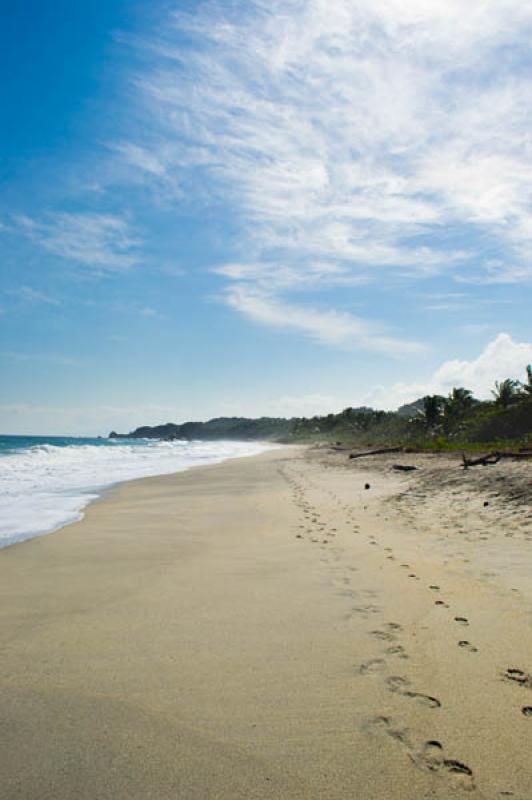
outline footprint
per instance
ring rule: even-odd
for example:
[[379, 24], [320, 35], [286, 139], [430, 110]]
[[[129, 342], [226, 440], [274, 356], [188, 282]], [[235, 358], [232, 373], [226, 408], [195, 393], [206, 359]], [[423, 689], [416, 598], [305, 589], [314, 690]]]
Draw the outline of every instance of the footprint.
[[429, 740], [424, 745], [419, 757], [420, 760], [425, 767], [432, 771], [436, 771], [440, 769], [443, 764], [443, 747], [439, 741], [435, 740]]
[[377, 658], [375, 659], [371, 659], [359, 665], [356, 669], [358, 673], [363, 675], [368, 674], [372, 674], [383, 671], [386, 667], [386, 662], [382, 659]]
[[458, 616], [454, 618], [455, 621], [463, 625], [469, 625], [467, 618]]
[[444, 769], [450, 774], [456, 776], [460, 776], [463, 780], [460, 781], [460, 785], [464, 788], [473, 788], [472, 777], [473, 779], [473, 771], [465, 763], [452, 759], [445, 759], [443, 762]]
[[523, 715], [527, 717], [532, 717], [532, 706], [524, 706], [521, 710]]
[[477, 648], [468, 641], [466, 640], [462, 640], [458, 642], [458, 646], [469, 651], [470, 652], [478, 652], [478, 648]]
[[386, 683], [390, 691], [395, 693], [396, 692], [404, 693], [403, 691], [406, 687], [410, 685], [410, 681], [402, 676], [391, 676], [386, 679]]
[[429, 588], [430, 589], [434, 591], [439, 591], [440, 589], [441, 588], [437, 585], [430, 585]]
[[473, 771], [464, 763], [455, 759], [450, 759], [444, 758], [444, 750], [442, 744], [436, 740], [430, 740], [426, 742], [421, 751], [413, 760], [418, 766], [440, 774], [447, 775], [460, 789], [470, 790], [474, 788], [473, 775]]
[[387, 631], [378, 630], [369, 631], [371, 635], [378, 639], [385, 641], [393, 641], [395, 638], [393, 634]]
[[415, 700], [421, 704], [431, 708], [437, 708], [441, 707], [441, 702], [436, 698], [432, 696], [426, 695], [422, 693], [407, 691], [404, 695]]
[[364, 605], [353, 606], [351, 610], [355, 614], [359, 614], [364, 616], [368, 616], [371, 614], [376, 614], [381, 611], [380, 607], [373, 604], [368, 604]]
[[398, 631], [402, 629], [401, 625], [398, 623], [392, 622], [388, 622], [384, 627], [391, 631]]
[[406, 652], [402, 645], [390, 645], [385, 651], [391, 655], [396, 655], [400, 658], [404, 659], [408, 659], [409, 657]]
[[407, 730], [396, 727], [391, 718], [384, 715], [380, 715], [369, 720], [369, 726], [378, 730], [382, 730], [387, 735], [399, 742], [410, 750], [411, 746], [409, 739]]
[[412, 699], [421, 704], [431, 708], [437, 708], [441, 707], [441, 703], [437, 698], [418, 692], [407, 689], [410, 684], [409, 680], [401, 676], [391, 676], [385, 681], [390, 691], [394, 693], [398, 693], [405, 697]]
[[503, 678], [518, 683], [518, 684], [527, 688], [532, 688], [532, 676], [519, 669], [515, 668], [508, 668], [503, 675]]

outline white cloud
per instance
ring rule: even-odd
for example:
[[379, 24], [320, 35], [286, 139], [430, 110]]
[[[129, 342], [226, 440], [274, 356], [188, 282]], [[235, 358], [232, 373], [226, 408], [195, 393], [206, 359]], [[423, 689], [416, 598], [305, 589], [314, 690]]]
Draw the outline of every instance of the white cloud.
[[454, 386], [463, 385], [471, 389], [480, 396], [487, 397], [496, 380], [502, 380], [506, 378], [523, 378], [526, 365], [532, 362], [532, 343], [516, 343], [507, 333], [500, 333], [493, 341], [489, 343], [479, 357], [473, 361], [453, 360], [444, 363], [437, 371], [434, 376], [435, 383], [449, 390]]
[[110, 270], [124, 270], [139, 262], [136, 250], [141, 242], [132, 233], [126, 220], [114, 214], [107, 214], [88, 212], [73, 213], [69, 212], [57, 212], [50, 215], [45, 221], [32, 219], [26, 216], [19, 216], [15, 219], [21, 230], [30, 238], [35, 241], [45, 250], [69, 261], [97, 269]]
[[236, 284], [226, 294], [225, 301], [233, 308], [250, 319], [268, 326], [300, 331], [323, 344], [346, 346], [357, 346], [394, 356], [423, 351], [423, 346], [418, 343], [399, 340], [385, 334], [378, 326], [367, 321], [359, 319], [349, 313], [329, 310], [323, 311], [314, 308], [291, 305], [265, 293]]
[[[200, 5], [193, 14], [175, 13], [145, 47], [153, 66], [135, 82], [144, 96], [146, 127], [138, 139], [118, 145], [122, 156], [145, 174], [179, 187], [187, 182], [233, 209], [243, 229], [237, 244], [244, 259], [217, 269], [234, 287], [225, 296], [233, 308], [243, 281], [263, 293], [275, 294], [282, 305], [289, 290], [394, 280], [394, 276], [413, 281], [442, 272], [469, 283], [530, 281], [532, 173], [531, 124], [532, 61], [528, 49], [532, 26], [532, 6], [517, 0], [408, 0], [334, 0], [252, 0], [234, 5], [215, 0]], [[369, 331], [357, 344], [367, 346], [372, 335]], [[292, 328], [305, 330], [296, 314]]]
[[139, 145], [127, 142], [112, 145], [112, 148], [123, 157], [126, 162], [137, 169], [159, 177], [164, 176], [166, 171], [165, 159], [159, 154]]
[[496, 381], [510, 378], [524, 380], [526, 365], [532, 363], [532, 343], [516, 342], [506, 333], [499, 333], [484, 349], [477, 358], [470, 361], [457, 359], [444, 362], [429, 379], [423, 382], [409, 384], [397, 383], [387, 387], [381, 386], [375, 387], [364, 396], [363, 401], [381, 408], [392, 409], [428, 394], [448, 394], [453, 388], [462, 386], [472, 390], [475, 396], [481, 399], [488, 399]]

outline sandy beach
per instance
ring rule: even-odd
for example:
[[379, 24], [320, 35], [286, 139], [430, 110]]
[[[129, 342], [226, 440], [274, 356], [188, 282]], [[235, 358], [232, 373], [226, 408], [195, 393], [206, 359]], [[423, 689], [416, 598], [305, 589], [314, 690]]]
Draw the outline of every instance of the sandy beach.
[[468, 798], [531, 800], [532, 790], [532, 464], [507, 462], [463, 472], [457, 458], [409, 455], [400, 460], [421, 467], [416, 473], [395, 473], [389, 456], [349, 462], [345, 453], [322, 449], [282, 448], [254, 457], [120, 485], [88, 509], [84, 520], [53, 534], [0, 550], [1, 667], [0, 780], [4, 800], [221, 799], [393, 800]]

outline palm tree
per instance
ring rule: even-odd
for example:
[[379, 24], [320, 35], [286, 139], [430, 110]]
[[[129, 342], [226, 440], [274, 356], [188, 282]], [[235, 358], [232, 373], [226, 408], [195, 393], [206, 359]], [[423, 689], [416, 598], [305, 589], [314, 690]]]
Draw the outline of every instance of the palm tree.
[[492, 394], [495, 399], [495, 404], [500, 406], [505, 409], [514, 402], [518, 401], [520, 394], [520, 383], [516, 380], [508, 378], [501, 382], [495, 381], [495, 390], [492, 390]]
[[457, 408], [464, 410], [471, 408], [474, 402], [473, 392], [463, 387], [458, 388], [454, 387], [449, 397], [450, 402]]
[[471, 391], [463, 387], [454, 387], [449, 396], [445, 399], [443, 408], [444, 420], [444, 425], [446, 432], [450, 432], [472, 407], [475, 401]]
[[427, 427], [434, 428], [440, 420], [445, 399], [441, 396], [437, 395], [428, 396], [428, 395], [423, 398], [423, 411]]
[[527, 376], [527, 382], [522, 385], [522, 390], [530, 397], [532, 397], [532, 366], [528, 365], [526, 368]]

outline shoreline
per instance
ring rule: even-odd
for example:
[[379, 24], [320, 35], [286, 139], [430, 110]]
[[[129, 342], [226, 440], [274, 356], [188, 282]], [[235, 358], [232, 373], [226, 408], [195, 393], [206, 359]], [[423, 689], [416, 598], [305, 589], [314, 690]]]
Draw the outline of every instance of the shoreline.
[[[99, 502], [120, 485], [171, 474], [178, 474], [193, 469], [217, 465], [233, 459], [253, 457], [262, 453], [252, 453], [248, 455], [213, 456], [214, 460], [209, 463], [197, 463], [167, 472], [155, 473], [151, 475], [143, 475], [136, 477], [114, 480], [109, 483], [92, 485], [77, 489], [76, 493], [83, 502], [76, 510], [71, 511], [68, 517], [51, 527], [34, 532], [18, 532], [7, 537], [0, 538], [0, 551], [31, 540], [56, 533], [83, 520], [87, 509], [92, 505]], [[249, 442], [249, 444], [263, 444], [266, 448], [261, 452], [267, 452], [272, 449], [284, 446], [288, 447], [291, 445], [279, 445], [275, 443], [257, 442]], [[65, 493], [57, 492], [57, 497], [65, 496], [69, 498], [74, 490], [72, 489]], [[247, 444], [247, 442], [235, 442], [239, 444]]]
[[414, 797], [495, 799], [505, 792], [524, 800], [532, 782], [529, 754], [532, 720], [522, 709], [532, 706], [529, 622], [532, 617], [532, 511], [529, 494], [519, 501], [507, 497], [500, 487], [507, 483], [514, 494], [530, 477], [523, 465], [461, 477], [448, 462], [412, 455], [423, 469], [405, 476], [391, 473], [386, 459], [347, 464], [344, 455], [323, 450], [286, 447], [181, 472], [122, 482], [89, 506], [83, 520], [55, 533], [3, 549], [0, 559], [3, 726], [0, 730], [4, 795], [8, 800], [144, 798], [330, 800], [364, 796], [365, 800], [410, 800]]

